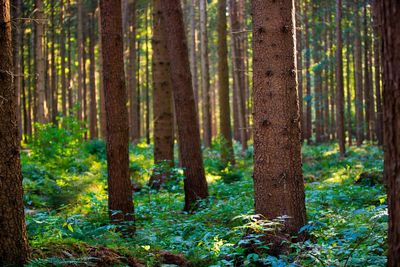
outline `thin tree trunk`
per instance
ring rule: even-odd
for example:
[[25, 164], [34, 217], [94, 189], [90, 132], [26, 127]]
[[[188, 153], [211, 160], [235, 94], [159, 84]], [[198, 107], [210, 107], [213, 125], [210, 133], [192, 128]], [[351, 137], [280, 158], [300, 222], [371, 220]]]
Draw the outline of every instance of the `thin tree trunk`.
[[383, 88], [384, 124], [384, 139], [385, 155], [384, 178], [387, 186], [389, 219], [388, 238], [389, 243], [388, 256], [388, 267], [398, 267], [400, 262], [400, 203], [399, 199], [400, 191], [400, 185], [398, 181], [400, 176], [400, 152], [399, 148], [400, 144], [400, 81], [400, 50], [398, 49], [400, 42], [400, 23], [399, 19], [400, 13], [400, 2], [396, 0], [379, 0], [379, 17], [382, 31], [381, 31], [383, 50], [382, 55], [383, 65]]
[[200, 20], [200, 39], [201, 61], [201, 69], [202, 107], [202, 111], [203, 140], [205, 148], [211, 146], [212, 133], [211, 128], [211, 116], [210, 93], [210, 85], [209, 62], [208, 38], [207, 35], [207, 0], [199, 0]]
[[189, 67], [188, 49], [186, 43], [186, 39], [183, 21], [182, 9], [179, 0], [161, 1], [162, 14], [164, 29], [164, 35], [166, 39], [168, 53], [171, 66], [171, 75], [173, 87], [173, 93], [178, 126], [179, 138], [179, 146], [185, 177], [184, 183], [185, 197], [185, 205], [184, 210], [189, 211], [197, 206], [197, 201], [208, 197], [208, 188], [206, 180], [202, 157], [200, 141], [199, 124], [195, 106], [191, 75]]
[[360, 21], [359, 11], [358, 4], [359, 0], [355, 0], [354, 3], [355, 28], [355, 34], [354, 53], [355, 61], [354, 59], [355, 79], [355, 98], [356, 120], [356, 142], [357, 146], [361, 146], [363, 139], [363, 103], [362, 92], [363, 88], [362, 79], [362, 60], [361, 54]]
[[66, 67], [66, 63], [65, 56], [66, 58], [65, 43], [65, 32], [64, 13], [65, 11], [64, 0], [60, 0], [60, 23], [61, 27], [60, 34], [60, 49], [61, 71], [61, 97], [62, 115], [64, 118], [67, 114], [67, 86]]
[[353, 146], [352, 140], [353, 136], [352, 131], [352, 110], [351, 112], [352, 100], [351, 90], [350, 77], [351, 74], [350, 69], [350, 52], [351, 54], [350, 47], [350, 43], [351, 43], [349, 31], [347, 31], [346, 34], [347, 47], [346, 50], [346, 77], [347, 83], [346, 83], [347, 103], [347, 122], [348, 142], [349, 146]]
[[107, 150], [108, 172], [108, 198], [109, 214], [111, 222], [131, 221], [134, 219], [133, 214], [133, 208], [132, 189], [129, 172], [129, 156], [128, 152], [129, 132], [127, 102], [123, 57], [123, 40], [121, 12], [121, 0], [100, 0], [101, 34], [103, 65], [103, 75], [107, 130]]
[[150, 72], [149, 51], [149, 32], [148, 34], [149, 28], [149, 20], [148, 15], [149, 17], [148, 10], [151, 8], [147, 7], [145, 13], [145, 29], [146, 27], [145, 36], [146, 47], [145, 54], [146, 74], [146, 86], [145, 90], [146, 108], [145, 129], [146, 143], [150, 145], [150, 90], [149, 88], [150, 84], [150, 80], [149, 76]]
[[198, 112], [199, 102], [199, 96], [198, 71], [197, 67], [196, 46], [196, 15], [195, 8], [197, 5], [197, 0], [192, 0], [190, 1], [192, 2], [188, 4], [189, 13], [188, 11], [189, 19], [189, 44], [190, 64], [190, 68], [192, 75], [192, 84], [194, 92], [194, 96], [196, 105], [196, 109]]
[[365, 106], [364, 104], [365, 112], [365, 116], [366, 140], [371, 141], [372, 139], [372, 132], [373, 134], [372, 127], [373, 120], [371, 112], [373, 102], [371, 102], [372, 92], [372, 88], [371, 90], [372, 85], [370, 82], [370, 77], [371, 73], [369, 72], [370, 66], [369, 56], [370, 48], [368, 29], [368, 20], [367, 3], [368, 2], [364, 1], [364, 6], [363, 10], [364, 14], [363, 20], [364, 24], [364, 63], [364, 90]]
[[101, 135], [104, 140], [106, 140], [107, 132], [106, 120], [105, 99], [104, 89], [103, 72], [103, 65], [102, 48], [101, 38], [102, 34], [101, 19], [100, 12], [99, 10], [98, 19], [98, 33], [100, 37], [98, 44], [99, 55], [100, 55], [98, 59], [99, 61], [99, 71], [100, 75], [99, 80], [100, 100], [100, 129]]
[[[314, 72], [314, 99], [315, 117], [315, 121], [316, 143], [320, 143], [324, 140], [324, 136], [323, 111], [322, 74], [322, 68], [316, 68]], [[314, 46], [313, 52], [314, 62], [320, 62], [320, 54], [323, 49], [322, 49], [319, 41], [317, 27], [314, 27], [313, 38], [313, 48]], [[313, 5], [313, 15], [315, 16], [314, 21], [315, 24], [318, 24], [319, 20], [315, 10], [316, 8], [314, 3]]]
[[67, 32], [68, 56], [67, 60], [68, 70], [67, 83], [68, 103], [69, 115], [72, 116], [73, 112], [73, 102], [72, 81], [72, 54], [71, 56], [72, 51], [71, 30], [72, 25], [71, 20], [71, 7], [70, 0], [67, 0], [67, 7], [69, 18], [67, 28]]
[[35, 34], [35, 51], [36, 73], [36, 83], [35, 81], [36, 89], [37, 100], [36, 111], [37, 115], [36, 116], [39, 123], [46, 123], [45, 112], [45, 57], [43, 51], [44, 27], [44, 21], [43, 0], [35, 0], [36, 15]]
[[57, 77], [56, 54], [55, 44], [56, 40], [56, 27], [55, 22], [56, 24], [55, 13], [55, 1], [51, 0], [51, 97], [51, 104], [52, 102], [51, 111], [51, 119], [52, 123], [56, 125], [57, 124], [58, 106], [58, 94]]
[[307, 139], [307, 143], [309, 144], [311, 143], [312, 133], [312, 106], [311, 85], [311, 76], [310, 72], [311, 60], [311, 51], [309, 41], [310, 37], [309, 36], [309, 25], [308, 8], [309, 4], [307, 1], [305, 4], [304, 18], [305, 18], [305, 58], [306, 80], [306, 123], [305, 138]]
[[297, 65], [298, 69], [297, 73], [298, 81], [298, 90], [299, 104], [301, 135], [301, 141], [304, 142], [305, 124], [304, 112], [303, 89], [303, 59], [302, 52], [303, 48], [302, 35], [302, 31], [301, 27], [302, 23], [302, 3], [298, 2], [296, 2], [296, 23], [297, 27], [296, 32], [296, 39], [297, 55], [296, 60], [297, 58]]
[[2, 98], [0, 112], [0, 172], [1, 176], [0, 189], [0, 224], [2, 228], [0, 232], [0, 266], [23, 266], [26, 262], [28, 258], [28, 246], [24, 216], [23, 192], [20, 159], [20, 142], [17, 119], [17, 96], [12, 83], [13, 78], [11, 74], [13, 73], [12, 43], [11, 28], [10, 5], [9, 0], [0, 0], [0, 95]]
[[97, 103], [96, 92], [95, 69], [95, 37], [96, 39], [95, 32], [95, 28], [96, 20], [95, 16], [94, 11], [90, 14], [89, 37], [89, 55], [90, 63], [89, 67], [90, 101], [90, 110], [89, 121], [90, 139], [94, 139], [98, 138], [97, 117]]
[[220, 122], [221, 143], [221, 159], [224, 164], [228, 164], [229, 162], [233, 165], [235, 162], [233, 149], [232, 142], [232, 138], [230, 114], [229, 93], [229, 70], [227, 58], [228, 57], [227, 40], [227, 29], [226, 6], [226, 0], [218, 0], [218, 21], [217, 25], [218, 37], [218, 71], [219, 93]]
[[[295, 46], [295, 34], [294, 1], [290, 0], [279, 1], [271, 0], [253, 0], [252, 4], [253, 20], [253, 27], [254, 71], [253, 75], [254, 85], [254, 175], [255, 203], [255, 213], [264, 215], [268, 219], [274, 219], [280, 216], [290, 216], [285, 222], [284, 233], [297, 235], [300, 228], [305, 225], [306, 221], [304, 186], [302, 173], [300, 127], [299, 107], [297, 91], [297, 84]], [[275, 84], [272, 88], [267, 84]], [[274, 46], [277, 42], [280, 46]]]
[[343, 68], [342, 35], [342, 0], [336, 0], [336, 45], [337, 43], [336, 52], [336, 122], [337, 136], [339, 144], [340, 152], [340, 156], [344, 157], [346, 152], [345, 145], [345, 136], [344, 113], [344, 95], [343, 72]]
[[77, 37], [77, 43], [78, 49], [77, 53], [78, 69], [78, 82], [77, 95], [78, 97], [77, 102], [78, 100], [77, 119], [80, 121], [84, 120], [83, 119], [83, 95], [84, 79], [83, 74], [84, 70], [83, 53], [84, 55], [83, 24], [83, 10], [82, 1], [84, 0], [76, 0], [77, 2]]

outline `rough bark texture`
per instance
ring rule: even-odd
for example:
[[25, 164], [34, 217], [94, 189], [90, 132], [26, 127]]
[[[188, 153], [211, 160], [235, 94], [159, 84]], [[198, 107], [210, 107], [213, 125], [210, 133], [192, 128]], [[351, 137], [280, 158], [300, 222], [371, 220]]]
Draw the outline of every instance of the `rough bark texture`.
[[174, 131], [173, 124], [174, 124], [172, 94], [172, 84], [170, 72], [170, 64], [164, 34], [164, 27], [162, 23], [162, 15], [161, 0], [153, 0], [154, 11], [153, 16], [153, 38], [152, 42], [153, 52], [153, 100], [154, 122], [154, 162], [157, 166], [149, 182], [152, 187], [158, 189], [166, 181], [168, 174], [168, 168], [173, 166]]
[[43, 0], [35, 0], [36, 17], [35, 26], [35, 53], [36, 75], [36, 83], [35, 81], [36, 89], [36, 96], [37, 100], [36, 107], [36, 118], [39, 123], [46, 123], [45, 112], [45, 58], [43, 50], [44, 28], [44, 21]]
[[19, 147], [20, 147], [17, 118], [17, 95], [13, 87], [13, 72], [11, 30], [10, 3], [8, 0], [0, 0], [0, 107], [0, 215], [0, 266], [21, 266], [27, 261], [28, 255], [28, 246], [24, 218], [23, 194]]
[[297, 234], [299, 229], [306, 223], [305, 198], [302, 172], [301, 151], [299, 106], [297, 92], [297, 83], [295, 49], [295, 21], [294, 2], [290, 0], [279, 1], [269, 0], [253, 0], [252, 7], [253, 16], [254, 82], [254, 171], [255, 206], [256, 213], [261, 214], [270, 219], [285, 215], [290, 216], [286, 223], [284, 232], [291, 234]]
[[208, 38], [207, 35], [207, 0], [199, 0], [200, 20], [200, 39], [201, 61], [201, 77], [202, 99], [202, 116], [203, 138], [203, 142], [205, 147], [210, 147], [211, 145], [212, 134], [211, 131], [211, 116], [210, 93], [210, 85], [209, 62]]
[[394, 267], [400, 266], [400, 203], [399, 199], [400, 193], [400, 185], [399, 181], [400, 177], [400, 79], [400, 49], [400, 19], [400, 2], [396, 0], [379, 0], [380, 19], [382, 28], [383, 52], [383, 94], [384, 116], [384, 137], [385, 157], [384, 176], [387, 187], [388, 197], [389, 223], [388, 240], [389, 238], [388, 262], [388, 266]]
[[208, 187], [206, 182], [201, 150], [200, 141], [199, 124], [196, 112], [189, 61], [187, 44], [183, 22], [182, 8], [179, 0], [170, 0], [161, 2], [164, 30], [164, 35], [166, 40], [168, 53], [171, 66], [171, 77], [173, 85], [173, 93], [178, 126], [179, 140], [179, 148], [181, 157], [182, 165], [186, 177], [184, 181], [185, 199], [185, 205], [184, 209], [187, 211], [194, 208], [197, 200], [208, 198]]
[[[127, 97], [125, 87], [125, 80], [123, 58], [123, 41], [121, 11], [121, 0], [100, 0], [100, 7], [101, 24], [102, 32], [101, 36], [102, 46], [104, 94], [105, 102], [107, 133], [107, 145], [108, 177], [108, 189], [109, 197], [108, 202], [110, 218], [113, 222], [118, 221], [128, 221], [133, 220], [133, 210], [132, 189], [129, 172], [129, 156], [128, 152], [129, 134], [127, 103]], [[114, 211], [120, 211], [118, 214]]]
[[342, 46], [343, 48], [342, 39], [342, 28], [341, 24], [342, 16], [342, 0], [336, 0], [336, 45], [337, 43], [336, 52], [336, 123], [337, 137], [339, 144], [340, 152], [340, 156], [344, 157], [346, 152], [345, 147], [344, 107], [344, 93], [343, 70], [343, 59]]
[[220, 121], [221, 145], [221, 158], [223, 163], [225, 164], [229, 163], [234, 164], [235, 162], [233, 149], [232, 142], [232, 137], [230, 113], [229, 92], [229, 70], [227, 58], [228, 57], [227, 40], [227, 29], [226, 6], [226, 0], [218, 0], [218, 21], [217, 25], [218, 37], [218, 72], [219, 94]]
[[360, 19], [358, 5], [358, 0], [355, 0], [354, 3], [355, 25], [355, 35], [354, 50], [354, 54], [355, 60], [354, 58], [355, 80], [355, 98], [356, 120], [356, 142], [357, 146], [361, 145], [363, 141], [363, 99], [362, 94], [363, 96], [362, 90], [363, 86], [362, 81], [362, 59], [361, 52], [360, 23]]

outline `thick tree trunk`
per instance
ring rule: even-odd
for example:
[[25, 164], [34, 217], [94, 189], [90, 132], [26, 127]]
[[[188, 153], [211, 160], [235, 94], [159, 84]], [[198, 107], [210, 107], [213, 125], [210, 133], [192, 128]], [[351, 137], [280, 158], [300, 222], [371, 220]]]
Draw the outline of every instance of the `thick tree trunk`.
[[171, 74], [176, 115], [177, 117], [179, 137], [179, 146], [182, 164], [185, 175], [184, 185], [185, 193], [185, 205], [184, 210], [189, 211], [196, 207], [197, 201], [208, 197], [208, 190], [202, 158], [198, 117], [196, 112], [192, 82], [189, 66], [188, 50], [183, 22], [182, 8], [179, 0], [161, 1], [161, 3], [164, 31], [171, 68]]
[[306, 217], [304, 187], [302, 172], [299, 109], [297, 90], [296, 59], [295, 52], [295, 41], [293, 37], [295, 33], [294, 1], [290, 0], [279, 1], [269, 0], [253, 0], [252, 7], [253, 16], [254, 82], [254, 176], [255, 202], [255, 213], [264, 215], [268, 220], [285, 215], [290, 216], [285, 225], [284, 232], [290, 234], [297, 235], [298, 231], [306, 222]]
[[101, 35], [103, 64], [103, 75], [107, 131], [107, 150], [108, 172], [108, 192], [109, 196], [108, 201], [110, 219], [114, 222], [127, 221], [133, 220], [133, 208], [132, 189], [129, 171], [129, 156], [128, 152], [129, 134], [127, 103], [123, 58], [123, 41], [121, 11], [121, 0], [100, 0], [101, 25], [102, 31]]
[[43, 50], [44, 30], [44, 19], [43, 0], [35, 0], [36, 17], [35, 32], [35, 52], [36, 74], [36, 83], [35, 81], [36, 89], [36, 96], [37, 100], [36, 111], [36, 118], [39, 123], [46, 123], [45, 110], [45, 58]]
[[336, 123], [337, 137], [339, 145], [340, 151], [340, 156], [344, 157], [346, 152], [345, 145], [345, 136], [344, 113], [344, 93], [343, 70], [343, 57], [342, 46], [343, 48], [342, 39], [342, 27], [341, 23], [342, 19], [342, 0], [336, 0], [336, 45], [337, 43], [336, 52]]
[[217, 25], [218, 37], [218, 71], [219, 93], [220, 122], [221, 143], [221, 158], [223, 163], [226, 164], [230, 163], [233, 164], [235, 163], [232, 141], [231, 123], [230, 114], [229, 91], [229, 70], [227, 58], [228, 57], [227, 38], [227, 29], [226, 6], [226, 0], [218, 0], [218, 21]]
[[379, 2], [381, 33], [383, 41], [383, 51], [382, 55], [383, 59], [383, 88], [384, 122], [384, 136], [385, 158], [384, 176], [387, 187], [388, 197], [389, 223], [388, 240], [389, 238], [388, 263], [389, 267], [400, 266], [400, 203], [399, 199], [400, 191], [400, 185], [398, 181], [400, 176], [400, 74], [400, 52], [399, 48], [400, 44], [400, 8], [400, 2], [396, 0], [380, 0]]
[[173, 167], [174, 130], [173, 125], [174, 125], [172, 93], [172, 84], [170, 72], [170, 62], [168, 57], [168, 53], [164, 36], [164, 26], [162, 23], [162, 15], [163, 11], [161, 5], [161, 0], [153, 0], [154, 11], [153, 12], [153, 38], [152, 42], [153, 52], [153, 97], [154, 125], [154, 161], [156, 168], [149, 183], [154, 188], [159, 189], [168, 177], [168, 168]]
[[21, 69], [21, 58], [23, 58], [22, 53], [21, 45], [22, 41], [22, 21], [21, 23], [22, 15], [22, 5], [21, 0], [14, 0], [12, 6], [12, 16], [15, 24], [15, 28], [12, 32], [13, 44], [13, 56], [14, 74], [15, 74], [13, 83], [17, 94], [17, 117], [20, 140], [22, 136], [22, 128], [21, 105], [21, 89], [23, 78], [23, 69]]
[[13, 71], [12, 46], [10, 8], [10, 4], [9, 0], [0, 0], [0, 95], [2, 99], [0, 102], [0, 190], [0, 251], [0, 266], [23, 266], [26, 262], [28, 258], [28, 247], [24, 217], [22, 178], [20, 162], [20, 142], [17, 119], [17, 95], [14, 89], [12, 81], [13, 79], [12, 75]]
[[355, 98], [356, 120], [356, 142], [357, 146], [361, 146], [363, 139], [364, 134], [363, 131], [363, 97], [362, 71], [361, 43], [360, 32], [361, 31], [360, 22], [358, 3], [359, 0], [355, 0], [354, 3], [355, 28], [355, 34], [354, 53], [355, 61], [354, 59], [355, 79]]
[[90, 62], [89, 68], [90, 100], [89, 121], [90, 139], [94, 139], [98, 138], [97, 115], [97, 102], [96, 91], [95, 68], [96, 63], [95, 60], [95, 28], [96, 20], [95, 16], [94, 11], [90, 14], [89, 37], [89, 56]]
[[212, 134], [211, 129], [211, 116], [210, 93], [210, 85], [209, 62], [208, 38], [207, 35], [207, 0], [199, 0], [200, 20], [200, 39], [201, 61], [201, 77], [202, 99], [202, 112], [203, 142], [205, 147], [210, 147], [211, 145]]

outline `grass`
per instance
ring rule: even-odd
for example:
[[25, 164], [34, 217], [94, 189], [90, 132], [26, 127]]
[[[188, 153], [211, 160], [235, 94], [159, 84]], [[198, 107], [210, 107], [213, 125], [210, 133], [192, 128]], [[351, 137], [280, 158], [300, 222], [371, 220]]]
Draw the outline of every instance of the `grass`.
[[386, 197], [382, 183], [376, 180], [358, 179], [365, 174], [382, 175], [383, 153], [380, 148], [370, 145], [350, 149], [345, 160], [340, 161], [336, 145], [303, 146], [304, 175], [306, 183], [306, 200], [308, 223], [301, 231], [309, 231], [309, 240], [292, 245], [291, 254], [274, 257], [260, 253], [247, 253], [244, 248], [238, 245], [245, 231], [244, 227], [254, 213], [252, 174], [252, 148], [245, 157], [238, 157], [237, 166], [221, 170], [219, 161], [218, 144], [214, 144], [214, 149], [204, 150], [207, 179], [209, 183], [210, 197], [196, 214], [183, 213], [182, 170], [174, 169], [175, 182], [168, 184], [166, 188], [158, 192], [150, 190], [145, 184], [152, 170], [152, 147], [143, 143], [130, 149], [132, 179], [143, 186], [140, 192], [134, 193], [136, 224], [136, 234], [129, 238], [121, 236], [114, 226], [108, 223], [106, 184], [106, 165], [103, 142], [97, 141], [74, 147], [69, 153], [70, 161], [61, 166], [51, 158], [39, 158], [35, 152], [38, 147], [28, 147], [30, 152], [22, 155], [25, 182], [28, 234], [34, 257], [29, 266], [48, 266], [99, 265], [99, 259], [111, 266], [128, 266], [133, 258], [148, 266], [155, 266], [164, 261], [163, 252], [181, 255], [190, 266], [232, 266], [238, 258], [244, 267], [260, 264], [278, 266], [385, 266], [387, 216]]

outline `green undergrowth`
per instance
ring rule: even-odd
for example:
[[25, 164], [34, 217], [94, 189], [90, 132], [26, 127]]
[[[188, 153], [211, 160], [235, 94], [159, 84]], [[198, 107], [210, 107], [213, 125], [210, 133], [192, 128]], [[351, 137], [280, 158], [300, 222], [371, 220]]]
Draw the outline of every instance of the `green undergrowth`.
[[[170, 170], [172, 174], [167, 185], [159, 192], [151, 190], [146, 184], [154, 168], [152, 161], [152, 146], [142, 143], [130, 148], [131, 178], [138, 188], [134, 195], [136, 223], [136, 234], [129, 237], [123, 237], [116, 227], [108, 223], [105, 144], [101, 141], [78, 142], [82, 133], [72, 128], [66, 132], [47, 126], [39, 130], [39, 141], [25, 146], [22, 156], [28, 234], [34, 257], [28, 266], [134, 266], [134, 262], [139, 262], [145, 266], [159, 266], [166, 261], [162, 255], [167, 252], [182, 257], [188, 266], [235, 266], [278, 266], [385, 266], [387, 215], [386, 198], [381, 179], [383, 153], [380, 148], [370, 145], [349, 149], [348, 155], [344, 160], [340, 160], [337, 146], [332, 144], [303, 146], [303, 154], [308, 223], [302, 230], [309, 233], [306, 241], [291, 245], [290, 253], [276, 257], [268, 255], [263, 250], [249, 253], [243, 245], [243, 236], [248, 230], [263, 227], [253, 220], [252, 146], [244, 156], [238, 156], [240, 147], [236, 144], [237, 162], [235, 166], [223, 167], [219, 159], [219, 142], [215, 141], [212, 148], [203, 150], [210, 196], [194, 214], [183, 213], [183, 171], [178, 168]], [[250, 237], [253, 242], [263, 242], [255, 235]], [[69, 137], [68, 141], [61, 141], [65, 136]]]

